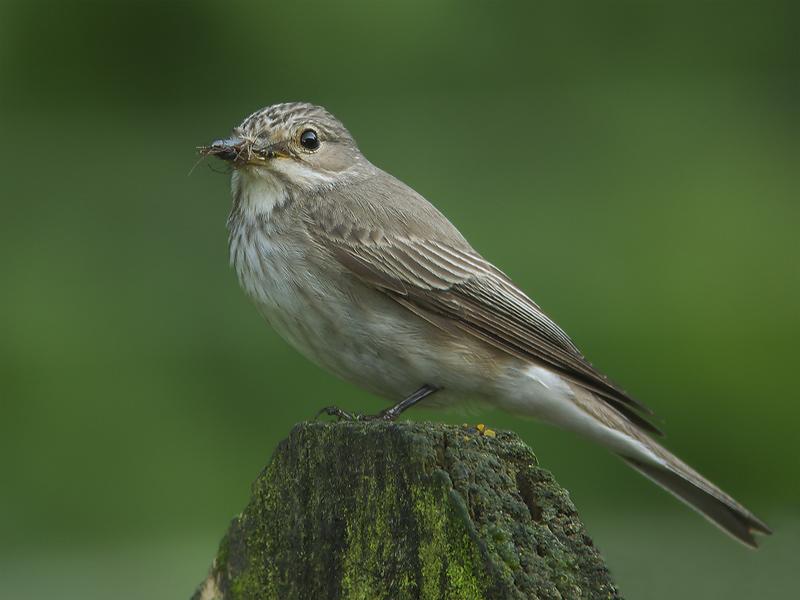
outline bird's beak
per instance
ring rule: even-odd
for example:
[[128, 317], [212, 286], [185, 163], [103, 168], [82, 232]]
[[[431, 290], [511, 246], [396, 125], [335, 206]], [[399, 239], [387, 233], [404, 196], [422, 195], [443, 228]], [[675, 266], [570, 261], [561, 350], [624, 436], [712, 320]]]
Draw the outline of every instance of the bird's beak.
[[231, 163], [235, 166], [252, 165], [264, 165], [271, 159], [291, 156], [285, 143], [281, 142], [269, 145], [260, 145], [250, 140], [238, 137], [213, 141], [211, 145], [198, 147], [198, 151], [201, 156], [214, 156]]
[[208, 146], [202, 146], [198, 148], [198, 152], [203, 156], [215, 156], [230, 163], [244, 163], [249, 162], [253, 158], [251, 150], [251, 144], [245, 140], [237, 137], [232, 138], [216, 140]]

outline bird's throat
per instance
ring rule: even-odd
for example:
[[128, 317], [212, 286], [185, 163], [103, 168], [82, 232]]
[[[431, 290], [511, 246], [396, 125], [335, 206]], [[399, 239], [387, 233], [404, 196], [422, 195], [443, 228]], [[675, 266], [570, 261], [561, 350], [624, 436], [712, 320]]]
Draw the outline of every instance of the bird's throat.
[[232, 173], [231, 188], [233, 203], [233, 212], [239, 212], [245, 217], [266, 219], [270, 218], [274, 210], [282, 207], [288, 202], [289, 196], [285, 186], [278, 178], [264, 172], [256, 173], [249, 170], [237, 170]]

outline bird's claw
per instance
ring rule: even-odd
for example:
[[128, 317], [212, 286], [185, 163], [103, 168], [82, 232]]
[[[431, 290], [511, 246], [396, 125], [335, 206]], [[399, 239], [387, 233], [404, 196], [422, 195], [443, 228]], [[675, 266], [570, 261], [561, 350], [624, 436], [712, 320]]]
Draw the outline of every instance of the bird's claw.
[[315, 421], [323, 414], [336, 417], [340, 420], [363, 422], [370, 421], [382, 421], [387, 422], [394, 421], [400, 414], [426, 397], [440, 389], [438, 386], [425, 384], [414, 392], [396, 404], [374, 415], [367, 415], [356, 413], [350, 413], [341, 409], [336, 406], [328, 406], [323, 408], [315, 415]]
[[320, 416], [324, 414], [328, 416], [336, 417], [339, 420], [354, 421], [358, 420], [359, 415], [345, 411], [336, 406], [325, 406], [316, 413], [314, 420], [318, 420]]
[[379, 413], [372, 415], [348, 412], [336, 406], [327, 406], [319, 410], [315, 416], [316, 421], [322, 414], [335, 417], [339, 420], [359, 422], [376, 421], [394, 421], [398, 414], [390, 408]]

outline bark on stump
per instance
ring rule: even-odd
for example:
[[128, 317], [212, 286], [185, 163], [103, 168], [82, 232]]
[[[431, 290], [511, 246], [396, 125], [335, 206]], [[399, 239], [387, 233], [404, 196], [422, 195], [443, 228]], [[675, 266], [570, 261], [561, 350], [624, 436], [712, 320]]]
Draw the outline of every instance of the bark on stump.
[[438, 424], [405, 422], [391, 423], [314, 422], [298, 424], [278, 447], [267, 466], [254, 482], [250, 502], [222, 540], [208, 578], [198, 589], [192, 600], [231, 599], [328, 600], [481, 599], [621, 598], [602, 559], [589, 537], [566, 491], [558, 485], [550, 473], [539, 467], [532, 451], [513, 433], [499, 432], [492, 438], [472, 429]]

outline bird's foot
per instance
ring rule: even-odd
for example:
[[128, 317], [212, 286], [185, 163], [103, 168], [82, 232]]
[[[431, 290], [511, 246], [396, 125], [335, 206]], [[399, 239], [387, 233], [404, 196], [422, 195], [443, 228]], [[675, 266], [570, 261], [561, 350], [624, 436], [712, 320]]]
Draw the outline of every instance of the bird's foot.
[[384, 421], [393, 421], [398, 414], [391, 412], [391, 408], [372, 415], [368, 414], [364, 414], [346, 411], [336, 406], [328, 406], [321, 409], [315, 416], [315, 420], [324, 415], [336, 417], [340, 421], [345, 421], [362, 422], [383, 420]]
[[438, 391], [438, 387], [426, 384], [395, 405], [376, 414], [372, 415], [368, 415], [357, 413], [353, 413], [345, 411], [336, 406], [328, 406], [321, 409], [315, 416], [315, 420], [323, 414], [336, 417], [340, 420], [361, 422], [374, 421], [393, 421], [403, 412], [434, 392]]

